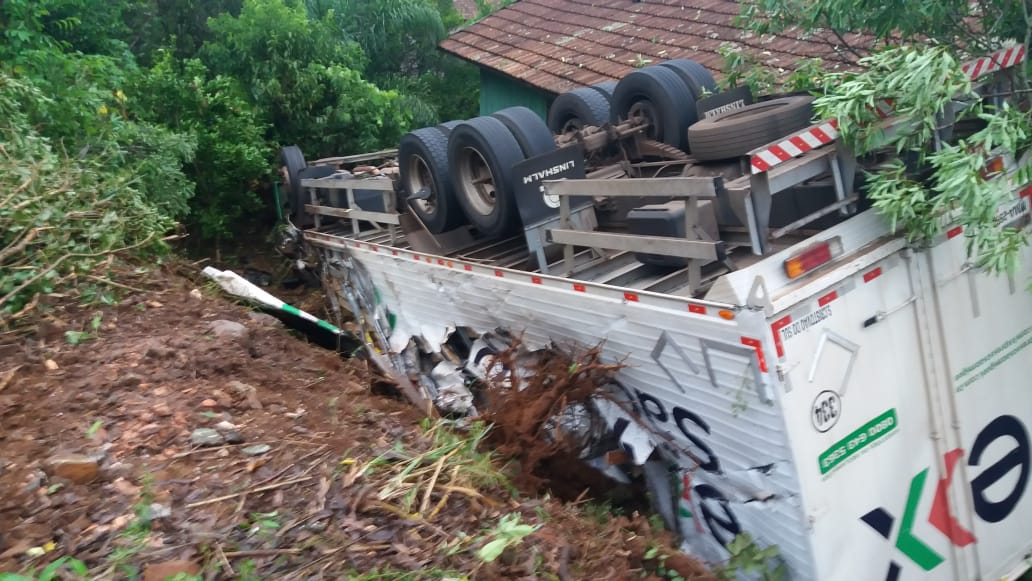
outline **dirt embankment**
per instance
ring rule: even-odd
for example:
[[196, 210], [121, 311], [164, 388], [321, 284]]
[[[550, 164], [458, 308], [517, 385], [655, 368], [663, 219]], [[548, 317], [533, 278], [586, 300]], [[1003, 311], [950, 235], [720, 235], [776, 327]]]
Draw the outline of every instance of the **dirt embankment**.
[[[209, 579], [362, 579], [372, 571], [412, 572], [377, 578], [433, 578], [618, 579], [647, 578], [642, 556], [655, 546], [672, 555], [669, 536], [653, 532], [644, 518], [617, 517], [585, 501], [577, 505], [516, 494], [502, 479], [504, 461], [474, 447], [477, 434], [430, 427], [406, 403], [370, 394], [367, 368], [304, 342], [271, 318], [232, 304], [197, 283], [166, 273], [154, 273], [144, 290], [125, 290], [117, 307], [58, 306], [31, 334], [0, 335], [0, 571], [27, 571], [66, 556], [83, 562], [92, 578], [155, 580], [181, 571]], [[694, 565], [684, 573], [707, 574]]]

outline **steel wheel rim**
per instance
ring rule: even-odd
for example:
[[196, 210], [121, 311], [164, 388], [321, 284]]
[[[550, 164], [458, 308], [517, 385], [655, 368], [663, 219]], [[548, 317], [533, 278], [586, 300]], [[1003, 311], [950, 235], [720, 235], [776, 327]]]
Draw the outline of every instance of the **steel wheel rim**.
[[583, 129], [584, 125], [582, 121], [579, 117], [573, 116], [566, 120], [562, 126], [560, 133], [562, 135], [571, 134]]
[[628, 119], [644, 119], [649, 124], [645, 134], [651, 139], [659, 141], [663, 141], [662, 130], [658, 122], [658, 116], [655, 107], [652, 102], [646, 99], [642, 99], [633, 103], [628, 112]]
[[497, 203], [495, 179], [487, 162], [481, 154], [474, 149], [467, 147], [460, 152], [458, 162], [459, 176], [459, 182], [458, 186], [473, 211], [483, 216], [490, 216], [495, 209]]
[[430, 190], [430, 195], [425, 199], [418, 199], [412, 200], [416, 207], [429, 216], [437, 210], [437, 196], [435, 184], [429, 166], [421, 156], [417, 155], [413, 155], [408, 159], [407, 178], [407, 184], [410, 194], [414, 194], [426, 188]]

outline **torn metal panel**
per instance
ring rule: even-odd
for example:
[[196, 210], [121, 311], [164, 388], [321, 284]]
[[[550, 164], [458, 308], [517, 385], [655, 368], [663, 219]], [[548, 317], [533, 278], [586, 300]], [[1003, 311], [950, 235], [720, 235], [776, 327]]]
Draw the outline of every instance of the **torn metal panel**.
[[453, 413], [469, 414], [476, 413], [473, 404], [473, 395], [465, 384], [465, 379], [457, 365], [447, 361], [442, 361], [432, 369], [430, 376], [436, 385], [436, 396], [434, 403], [440, 410]]
[[[740, 310], [730, 319], [697, 316], [681, 304], [681, 310], [614, 298], [613, 294], [606, 295], [542, 287], [495, 271], [490, 274], [446, 268], [389, 254], [342, 246], [328, 249], [328, 258], [343, 264], [360, 265], [363, 293], [376, 321], [391, 323], [381, 326], [389, 345], [405, 345], [415, 336], [423, 343], [441, 345], [453, 329], [468, 328], [480, 334], [502, 328], [520, 340], [528, 352], [552, 345], [563, 350], [600, 344], [606, 359], [626, 365], [617, 375], [614, 400], [621, 403], [634, 418], [622, 426], [621, 441], [639, 465], [656, 454], [680, 471], [693, 474], [693, 489], [701, 501], [693, 514], [700, 514], [699, 526], [681, 526], [690, 552], [726, 560], [723, 544], [730, 533], [749, 530], [742, 508], [757, 503], [776, 507], [782, 521], [763, 542], [782, 546], [786, 561], [792, 564], [795, 579], [810, 579], [804, 513], [792, 500], [798, 493], [778, 397], [772, 387], [777, 380], [766, 364], [764, 353], [774, 351], [763, 311]], [[480, 374], [490, 373], [492, 362], [487, 345], [475, 343], [471, 357]], [[605, 401], [597, 403], [611, 428], [619, 427], [620, 415]], [[750, 473], [752, 467], [769, 464], [786, 468], [761, 477]]]

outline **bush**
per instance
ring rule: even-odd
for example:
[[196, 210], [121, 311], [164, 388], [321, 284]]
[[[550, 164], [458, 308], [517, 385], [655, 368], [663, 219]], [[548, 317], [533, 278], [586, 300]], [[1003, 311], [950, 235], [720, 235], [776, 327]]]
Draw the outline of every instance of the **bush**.
[[148, 200], [140, 187], [142, 182], [132, 170], [111, 171], [120, 164], [105, 155], [68, 156], [29, 125], [24, 103], [44, 99], [37, 88], [0, 72], [0, 243], [0, 326], [6, 327], [38, 306], [41, 295], [69, 291], [85, 281], [114, 253], [125, 250], [141, 253], [163, 252], [166, 248], [161, 237], [174, 226], [174, 221]]
[[297, 143], [310, 156], [343, 154], [394, 145], [409, 125], [409, 115], [404, 109], [399, 95], [392, 91], [383, 91], [363, 78], [361, 71], [367, 61], [358, 44], [344, 40], [331, 10], [321, 18], [309, 19], [305, 7], [288, 0], [246, 0], [238, 17], [224, 14], [208, 22], [214, 38], [201, 49], [202, 59], [213, 73], [237, 79], [252, 101], [271, 123], [270, 141], [281, 144]]
[[258, 112], [246, 99], [238, 84], [232, 79], [221, 76], [210, 78], [207, 68], [197, 59], [176, 61], [168, 50], [161, 54], [152, 68], [139, 75], [132, 85], [133, 109], [139, 117], [155, 123], [162, 122], [175, 131], [186, 133], [195, 137], [197, 146], [194, 162], [184, 169], [191, 180], [195, 195], [190, 199], [188, 224], [204, 238], [216, 239], [230, 235], [232, 227], [248, 214], [261, 208], [256, 192], [257, 180], [266, 174], [269, 166], [267, 157], [272, 148], [263, 140], [267, 125], [259, 120]]

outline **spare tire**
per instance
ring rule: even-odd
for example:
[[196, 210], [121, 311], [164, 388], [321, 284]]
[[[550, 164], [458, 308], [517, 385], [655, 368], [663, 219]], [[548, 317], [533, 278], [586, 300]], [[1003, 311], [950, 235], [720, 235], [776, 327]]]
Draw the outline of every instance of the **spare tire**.
[[711, 73], [702, 65], [695, 61], [688, 59], [676, 59], [660, 63], [660, 66], [667, 68], [678, 74], [688, 87], [696, 101], [702, 99], [707, 93], [711, 94], [717, 92], [717, 85]]
[[608, 99], [598, 90], [588, 87], [582, 87], [560, 95], [555, 100], [549, 109], [548, 118], [548, 127], [554, 134], [561, 134], [580, 129], [586, 126], [601, 126], [610, 120], [610, 104]]
[[[400, 140], [398, 155], [402, 196], [404, 202], [420, 219], [431, 233], [438, 234], [448, 231], [462, 224], [462, 212], [456, 200], [448, 166], [448, 138], [438, 126], [416, 130], [406, 134]], [[411, 197], [425, 189], [429, 190], [429, 197], [417, 199]]]
[[458, 201], [470, 223], [483, 235], [489, 237], [501, 237], [512, 233], [520, 228], [520, 220], [514, 194], [513, 166], [526, 159], [517, 140], [501, 121], [492, 117], [478, 117], [459, 124], [451, 133], [448, 144], [448, 160], [450, 173]]
[[451, 121], [443, 122], [435, 127], [442, 132], [447, 137], [456, 126], [463, 122], [462, 120], [455, 120]]
[[611, 116], [614, 123], [639, 116], [646, 118], [649, 123], [647, 134], [650, 138], [682, 149], [686, 148], [686, 129], [698, 118], [689, 89], [679, 75], [666, 67], [653, 66], [629, 72], [618, 84], [613, 97]]
[[614, 91], [618, 83], [615, 81], [605, 82], [589, 86], [603, 95], [607, 101], [611, 103]]
[[491, 115], [499, 120], [508, 128], [519, 144], [526, 158], [532, 157], [553, 151], [557, 148], [553, 135], [548, 126], [536, 113], [526, 107], [517, 106], [500, 110]]
[[726, 112], [700, 121], [687, 130], [688, 138], [693, 156], [700, 160], [719, 160], [742, 156], [759, 147], [777, 140], [810, 125], [813, 114], [812, 106], [813, 96], [793, 96], [769, 100]]

